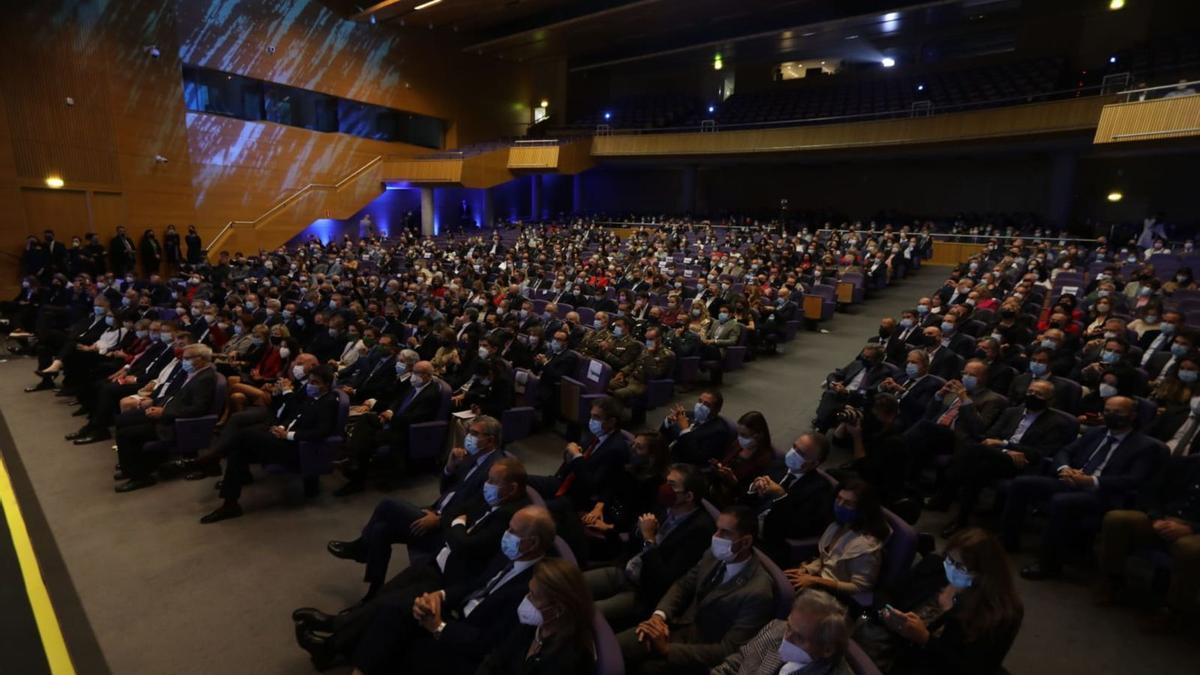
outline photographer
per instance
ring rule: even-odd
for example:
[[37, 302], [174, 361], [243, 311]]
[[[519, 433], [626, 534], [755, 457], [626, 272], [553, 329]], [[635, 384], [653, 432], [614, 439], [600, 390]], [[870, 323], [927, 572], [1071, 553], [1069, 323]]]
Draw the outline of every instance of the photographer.
[[899, 422], [899, 405], [897, 399], [889, 394], [876, 394], [866, 414], [848, 405], [836, 414], [838, 424], [831, 434], [834, 446], [851, 449], [853, 460], [842, 468], [852, 471], [877, 488], [884, 505], [891, 506], [904, 497], [904, 479], [909, 458], [909, 450]]

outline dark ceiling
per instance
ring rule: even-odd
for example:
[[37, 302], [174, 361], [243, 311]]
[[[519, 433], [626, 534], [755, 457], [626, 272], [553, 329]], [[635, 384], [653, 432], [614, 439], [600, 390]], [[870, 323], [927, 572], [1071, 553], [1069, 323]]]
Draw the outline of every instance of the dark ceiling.
[[422, 0], [320, 0], [346, 19], [404, 30], [434, 30], [458, 44], [462, 50], [507, 61], [530, 62], [566, 58], [571, 69], [580, 70], [682, 54], [693, 60], [699, 50], [746, 57], [799, 59], [830, 54], [830, 50], [847, 48], [846, 41], [893, 39], [916, 32], [942, 30], [983, 23], [993, 26], [1015, 22], [1022, 0], [938, 0], [923, 2], [878, 0], [443, 0], [418, 11]]

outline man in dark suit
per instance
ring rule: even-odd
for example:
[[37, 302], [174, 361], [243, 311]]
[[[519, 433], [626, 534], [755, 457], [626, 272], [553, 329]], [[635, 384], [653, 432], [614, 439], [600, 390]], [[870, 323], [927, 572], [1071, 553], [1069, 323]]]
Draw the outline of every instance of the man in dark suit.
[[351, 428], [349, 446], [351, 462], [346, 472], [348, 482], [334, 492], [335, 496], [346, 496], [363, 491], [377, 447], [386, 446], [390, 447], [389, 458], [393, 468], [401, 468], [408, 453], [409, 430], [412, 425], [434, 421], [441, 407], [442, 395], [441, 385], [435, 376], [432, 364], [426, 360], [416, 362], [411, 373], [397, 374], [396, 363], [405, 363], [398, 360], [390, 369], [394, 384], [392, 397], [364, 401]]
[[1122, 395], [1107, 398], [1104, 407], [1105, 426], [1088, 432], [1057, 452], [1054, 460], [1057, 476], [1020, 476], [1011, 483], [1004, 515], [1004, 535], [1006, 546], [1013, 550], [1019, 549], [1020, 536], [1028, 508], [1035, 502], [1046, 502], [1049, 521], [1043, 532], [1038, 562], [1022, 570], [1021, 575], [1030, 581], [1051, 578], [1061, 573], [1061, 556], [1066, 543], [1072, 534], [1079, 534], [1080, 526], [1101, 516], [1104, 512], [1124, 503], [1125, 499], [1145, 487], [1167, 455], [1161, 443], [1135, 430], [1136, 402]]
[[950, 454], [980, 440], [1007, 405], [1007, 399], [987, 388], [987, 366], [982, 360], [972, 359], [964, 367], [960, 378], [946, 381], [929, 402], [923, 418], [906, 432], [917, 470], [923, 469], [939, 455]]
[[594, 402], [590, 410], [588, 429], [589, 441], [583, 446], [574, 442], [568, 443], [563, 454], [564, 458], [554, 475], [531, 477], [531, 484], [546, 500], [553, 511], [582, 511], [590, 509], [608, 480], [622, 472], [630, 460], [630, 443], [620, 428], [621, 408], [619, 402], [609, 396]]
[[950, 312], [943, 318], [940, 328], [942, 335], [942, 345], [964, 359], [969, 358], [973, 355], [976, 349], [975, 341], [971, 336], [961, 332], [957, 327], [960, 320], [958, 313]]
[[900, 408], [900, 421], [905, 428], [910, 427], [923, 417], [930, 401], [944, 383], [943, 379], [929, 374], [929, 356], [923, 349], [914, 349], [909, 352], [905, 366], [905, 372], [898, 378], [886, 378], [878, 384], [877, 391], [896, 395]]
[[825, 388], [818, 406], [813, 427], [823, 432], [834, 426], [836, 413], [848, 405], [861, 409], [866, 401], [868, 392], [876, 388], [881, 381], [890, 376], [892, 371], [884, 360], [883, 346], [876, 343], [868, 343], [861, 351], [859, 357], [843, 368], [836, 370], [826, 378]]
[[[509, 457], [501, 457], [492, 462], [480, 493], [458, 502], [454, 508], [441, 511], [437, 536], [431, 535], [426, 550], [438, 552], [429, 565], [414, 565], [417, 569], [433, 574], [435, 583], [441, 581], [453, 556], [455, 564], [469, 569], [468, 578], [481, 572], [485, 563], [490, 560], [513, 513], [528, 503], [526, 488], [528, 475], [520, 461]], [[407, 534], [394, 531], [402, 522], [393, 517], [395, 501], [384, 500], [377, 507], [357, 539], [350, 541], [330, 541], [327, 548], [333, 556], [365, 564], [364, 581], [370, 585], [362, 602], [368, 601], [380, 592], [385, 582], [393, 544], [404, 539]]]
[[941, 328], [936, 326], [929, 326], [923, 330], [926, 348], [930, 360], [929, 373], [943, 379], [954, 379], [961, 371], [964, 359], [958, 353], [943, 345], [943, 334]]
[[1169, 349], [1174, 335], [1182, 331], [1184, 327], [1184, 317], [1180, 311], [1169, 310], [1162, 313], [1161, 320], [1157, 328], [1149, 329], [1143, 333], [1138, 343], [1143, 352], [1143, 367], [1148, 363], [1149, 357], [1152, 353]]
[[982, 490], [997, 481], [1013, 478], [1024, 473], [1037, 473], [1043, 459], [1073, 440], [1077, 426], [1068, 415], [1050, 409], [1055, 393], [1049, 382], [1040, 380], [1032, 383], [1021, 402], [1004, 410], [977, 442], [964, 445], [952, 459], [940, 492], [927, 506], [935, 510], [946, 509], [957, 495], [960, 505], [959, 514], [943, 532], [947, 536], [968, 525]]
[[701, 393], [696, 404], [690, 412], [677, 405], [663, 422], [659, 430], [665, 442], [669, 443], [672, 461], [692, 464], [703, 467], [708, 466], [710, 460], [719, 460], [726, 454], [733, 440], [734, 432], [731, 426], [720, 414], [723, 404], [723, 397], [719, 391], [707, 390]]
[[26, 388], [26, 393], [54, 388], [53, 379], [63, 368], [66, 357], [75, 351], [77, 345], [93, 345], [107, 329], [106, 317], [109, 313], [110, 301], [105, 295], [97, 293], [91, 308], [91, 314], [82, 316], [64, 330], [48, 326], [37, 331], [37, 344], [38, 368], [36, 372], [42, 379], [40, 383]]
[[492, 557], [481, 573], [470, 577], [447, 566], [440, 585], [424, 579], [386, 593], [334, 619], [328, 631], [296, 627], [299, 645], [311, 654], [317, 667], [329, 667], [344, 658], [360, 672], [468, 672], [507, 638], [515, 625], [516, 609], [524, 599], [536, 565], [546, 556], [555, 541], [554, 521], [544, 507], [527, 505], [512, 516], [501, 538], [500, 552]]
[[1143, 356], [1142, 366], [1147, 372], [1150, 379], [1161, 379], [1175, 375], [1181, 359], [1192, 351], [1194, 339], [1189, 333], [1180, 333], [1172, 336], [1172, 342], [1168, 350], [1159, 350], [1151, 354], [1148, 363]]
[[133, 240], [126, 233], [125, 226], [117, 226], [115, 236], [110, 240], [109, 251], [113, 275], [122, 275], [135, 269], [136, 250]]
[[[118, 403], [122, 397], [135, 393], [154, 379], [165, 366], [175, 358], [174, 331], [155, 320], [151, 325], [150, 339], [154, 342], [139, 354], [127, 365], [103, 380], [83, 387], [79, 393], [80, 409], [87, 413], [87, 422], [77, 431], [65, 436], [80, 445], [111, 438], [109, 430], [118, 411]], [[179, 348], [186, 346], [186, 341]]]
[[212, 365], [212, 350], [204, 345], [192, 344], [185, 348], [180, 358], [179, 371], [186, 374], [184, 383], [159, 405], [150, 406], [141, 412], [143, 420], [118, 427], [116, 438], [120, 471], [127, 480], [115, 488], [119, 494], [151, 486], [157, 481], [151, 475], [159, 460], [158, 453], [148, 452], [144, 446], [154, 441], [170, 441], [174, 439], [174, 423], [176, 419], [202, 416], [212, 413], [216, 384], [216, 375]]
[[904, 311], [900, 323], [888, 316], [881, 320], [878, 337], [873, 337], [868, 341], [878, 344], [884, 352], [884, 360], [900, 367], [904, 362], [908, 351], [917, 345], [910, 344], [910, 340], [920, 341], [924, 337], [916, 323], [915, 313], [911, 311]]
[[560, 404], [559, 385], [563, 376], [573, 376], [578, 366], [578, 354], [569, 348], [569, 338], [567, 332], [561, 329], [553, 333], [553, 338], [546, 346], [545, 352], [534, 355], [532, 371], [539, 376], [539, 406], [542, 412], [544, 425], [552, 425], [557, 418]]
[[584, 576], [598, 608], [615, 630], [621, 631], [654, 608], [672, 583], [686, 573], [709, 547], [715, 524], [700, 503], [708, 495], [708, 481], [699, 468], [686, 464], [675, 464], [668, 471], [666, 484], [673, 494], [673, 502], [658, 514], [642, 514], [629, 540], [623, 565], [597, 568], [586, 571]]
[[785, 454], [783, 466], [753, 480], [749, 489], [752, 494], [741, 497], [741, 502], [753, 509], [760, 525], [759, 547], [781, 566], [789, 563], [791, 552], [787, 540], [819, 537], [832, 520], [833, 485], [818, 469], [827, 458], [830, 450], [830, 443], [822, 434], [814, 432], [800, 435]]
[[[298, 461], [299, 444], [303, 442], [319, 442], [340, 431], [337, 427], [340, 401], [337, 393], [332, 390], [334, 375], [331, 367], [323, 365], [310, 371], [305, 387], [305, 398], [298, 412], [288, 425], [278, 424], [267, 429], [251, 428], [239, 434], [234, 440], [227, 461], [220, 489], [222, 505], [200, 519], [201, 524], [209, 524], [241, 516], [242, 510], [239, 504], [242, 487], [252, 481], [249, 467], [254, 460], [262, 463], [293, 464]], [[308, 482], [305, 487], [308, 497], [315, 493], [315, 486]]]
[[1024, 396], [1032, 382], [1039, 381], [1050, 382], [1055, 392], [1055, 400], [1065, 409], [1063, 402], [1067, 400], [1070, 392], [1067, 380], [1055, 380], [1053, 375], [1051, 365], [1053, 354], [1051, 349], [1044, 347], [1037, 347], [1029, 358], [1028, 372], [1022, 373], [1013, 378], [1008, 395], [1011, 400], [1019, 400]]
[[758, 519], [745, 505], [727, 508], [720, 514], [710, 548], [692, 568], [672, 585], [648, 619], [616, 636], [629, 672], [681, 673], [706, 672], [748, 641], [771, 619], [774, 605], [774, 583], [753, 552]]
[[1160, 412], [1144, 431], [1148, 435], [1166, 444], [1172, 457], [1182, 457], [1200, 454], [1200, 399], [1194, 398], [1189, 406], [1171, 406]]

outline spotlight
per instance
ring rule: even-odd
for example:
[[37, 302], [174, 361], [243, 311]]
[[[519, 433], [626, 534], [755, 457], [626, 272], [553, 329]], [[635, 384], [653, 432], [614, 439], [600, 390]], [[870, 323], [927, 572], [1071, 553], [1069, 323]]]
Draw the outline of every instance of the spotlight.
[[1119, 191], [1115, 190], [1108, 193], [1107, 198], [1108, 201], [1114, 203], [1121, 201], [1123, 198], [1123, 194]]
[[611, 119], [611, 112], [606, 111], [603, 116], [606, 121]]
[[1108, 6], [1110, 10], [1114, 11], [1122, 9], [1126, 5], [1125, 0], [1110, 0], [1109, 4]]
[[548, 108], [549, 102], [547, 99], [542, 99], [540, 102], [540, 107], [544, 108]]
[[1113, 64], [1117, 63], [1117, 57], [1115, 56], [1110, 56], [1108, 60], [1109, 64]]
[[897, 12], [888, 12], [882, 16], [884, 21], [893, 21], [897, 20], [901, 15]]
[[63, 187], [65, 183], [61, 177], [57, 176], [49, 176], [44, 180], [47, 186], [53, 189], [58, 189]]
[[923, 84], [918, 84], [917, 87], [917, 91], [924, 91], [925, 87], [925, 85]]
[[882, 66], [885, 68], [890, 68], [896, 65], [895, 59], [890, 57], [884, 57], [881, 61]]
[[711, 105], [710, 104], [707, 108], [708, 113], [710, 113], [710, 114], [715, 112], [715, 106]]

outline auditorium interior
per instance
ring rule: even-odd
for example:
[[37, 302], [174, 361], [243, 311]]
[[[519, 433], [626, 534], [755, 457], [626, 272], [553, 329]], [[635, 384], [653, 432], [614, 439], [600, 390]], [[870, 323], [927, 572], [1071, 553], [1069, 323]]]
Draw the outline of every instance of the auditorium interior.
[[0, 673], [82, 674], [887, 675], [1195, 674], [1200, 660], [1200, 258], [1200, 4], [1169, 0], [9, 0], [0, 14], [0, 398]]

